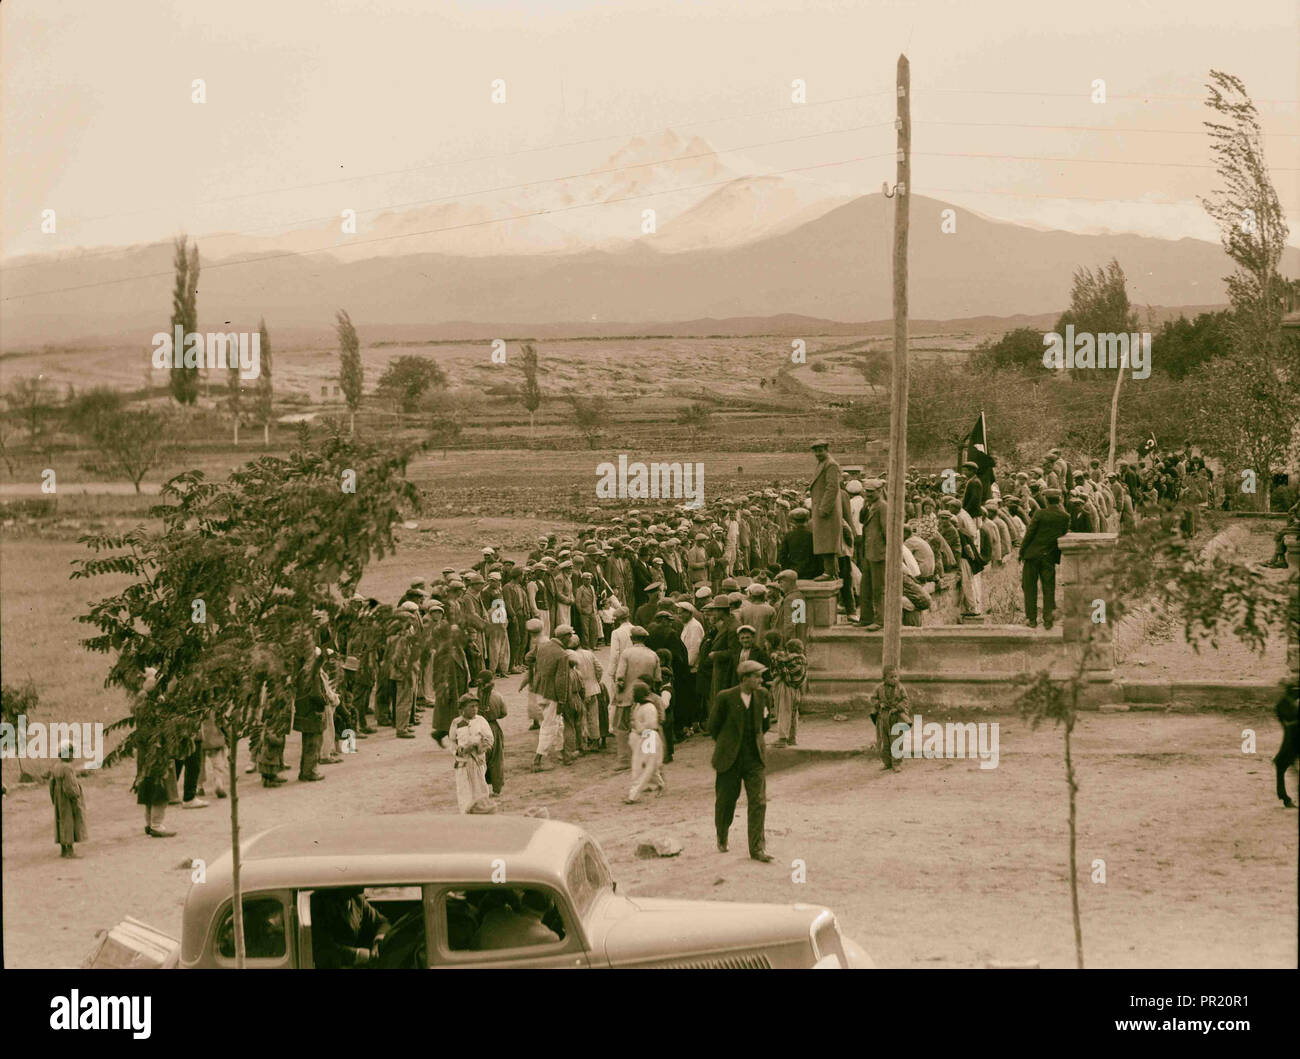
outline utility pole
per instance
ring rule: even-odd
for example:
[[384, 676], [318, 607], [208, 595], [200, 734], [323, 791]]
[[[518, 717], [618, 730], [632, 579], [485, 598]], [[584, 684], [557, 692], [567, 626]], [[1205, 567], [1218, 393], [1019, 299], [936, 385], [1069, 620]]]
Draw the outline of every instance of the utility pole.
[[902, 581], [901, 545], [903, 537], [907, 459], [908, 366], [908, 240], [910, 184], [910, 65], [906, 55], [900, 54], [897, 66], [897, 177], [894, 191], [895, 209], [893, 282], [894, 341], [892, 359], [889, 471], [886, 486], [888, 516], [883, 628], [884, 632], [882, 662], [884, 666], [899, 665], [901, 655]]

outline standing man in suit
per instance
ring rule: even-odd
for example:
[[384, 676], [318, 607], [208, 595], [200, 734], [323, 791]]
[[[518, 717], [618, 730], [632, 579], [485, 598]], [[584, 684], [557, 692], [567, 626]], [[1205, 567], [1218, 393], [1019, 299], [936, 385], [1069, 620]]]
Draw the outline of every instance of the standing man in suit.
[[568, 653], [564, 642], [573, 631], [572, 626], [562, 624], [555, 628], [555, 637], [542, 641], [537, 649], [530, 686], [542, 701], [543, 712], [533, 764], [533, 772], [543, 772], [545, 758], [554, 750], [560, 750], [563, 764], [570, 764], [572, 759], [564, 744], [564, 723], [559, 703], [568, 698]]
[[829, 457], [827, 440], [817, 439], [811, 447], [818, 463], [817, 472], [810, 486], [813, 545], [814, 554], [821, 560], [824, 570], [813, 579], [819, 581], [833, 580], [836, 576], [837, 558], [841, 545], [842, 523], [842, 506], [840, 496], [840, 469], [838, 463]]
[[1037, 604], [1038, 586], [1042, 584], [1044, 628], [1049, 630], [1053, 627], [1055, 603], [1055, 568], [1061, 556], [1057, 541], [1070, 530], [1070, 518], [1061, 507], [1061, 492], [1055, 489], [1045, 490], [1046, 507], [1034, 514], [1026, 530], [1019, 552], [1022, 565], [1022, 585], [1027, 625], [1031, 628], [1037, 627], [1038, 608]]
[[722, 691], [717, 697], [709, 718], [709, 730], [716, 743], [712, 761], [715, 772], [715, 825], [719, 852], [728, 852], [728, 837], [742, 783], [746, 791], [748, 845], [751, 858], [767, 864], [775, 859], [766, 851], [764, 830], [766, 809], [764, 736], [770, 724], [770, 696], [760, 683], [765, 667], [757, 661], [747, 660], [738, 665], [739, 685]]
[[871, 479], [864, 484], [865, 500], [861, 511], [864, 561], [862, 576], [859, 623], [871, 631], [881, 628], [883, 621], [883, 595], [885, 576], [888, 512], [886, 503], [882, 498], [883, 480]]
[[807, 639], [807, 602], [797, 588], [797, 572], [786, 568], [776, 576], [776, 582], [782, 594], [775, 619], [775, 628], [781, 635], [783, 644], [794, 638], [805, 644]]
[[617, 758], [615, 772], [631, 769], [632, 753], [630, 741], [632, 707], [632, 687], [639, 680], [651, 687], [658, 687], [662, 679], [661, 666], [656, 652], [647, 645], [648, 631], [641, 625], [632, 625], [628, 632], [630, 642], [620, 655], [614, 671], [616, 693], [614, 699], [615, 712], [610, 726], [616, 743]]

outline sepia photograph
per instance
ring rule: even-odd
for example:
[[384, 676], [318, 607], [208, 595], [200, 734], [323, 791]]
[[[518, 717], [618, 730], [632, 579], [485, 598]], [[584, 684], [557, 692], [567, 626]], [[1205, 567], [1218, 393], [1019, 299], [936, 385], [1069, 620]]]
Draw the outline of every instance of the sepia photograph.
[[[1160, 1032], [1250, 1035], [1291, 1024], [1282, 976], [1300, 961], [1297, 685], [1300, 618], [1300, 9], [1295, 2], [931, 0], [8, 0], [0, 10], [0, 743], [4, 968], [62, 974], [28, 981], [31, 1033], [79, 1029], [194, 1043], [189, 991], [125, 969], [855, 969], [994, 1006], [1015, 990], [1041, 1001], [1078, 989], [1084, 1040]], [[413, 995], [409, 976], [361, 977], [359, 1005]], [[213, 996], [258, 1000], [257, 979], [222, 976]], [[820, 978], [786, 980], [816, 1003]]]

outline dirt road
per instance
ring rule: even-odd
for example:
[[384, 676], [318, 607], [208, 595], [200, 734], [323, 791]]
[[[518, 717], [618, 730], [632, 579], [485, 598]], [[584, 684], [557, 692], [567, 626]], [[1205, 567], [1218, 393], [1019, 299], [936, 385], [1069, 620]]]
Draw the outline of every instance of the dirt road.
[[[668, 792], [634, 807], [622, 804], [627, 774], [613, 774], [612, 752], [537, 775], [528, 772], [534, 742], [515, 677], [507, 681], [507, 781], [501, 811], [546, 805], [551, 816], [584, 825], [600, 840], [628, 893], [704, 899], [826, 903], [881, 966], [977, 966], [988, 960], [1038, 960], [1045, 966], [1071, 966], [1074, 956], [1066, 866], [1066, 797], [1059, 732], [1000, 718], [1000, 765], [983, 771], [976, 761], [909, 761], [899, 774], [883, 773], [873, 752], [854, 754], [875, 741], [863, 719], [809, 718], [798, 753], [773, 751], [769, 765], [769, 846], [777, 862], [763, 866], [744, 856], [743, 804], [727, 856], [713, 849], [711, 743], [702, 737], [688, 740], [666, 772]], [[1278, 733], [1270, 715], [1089, 715], [1077, 732], [1075, 754], [1081, 778], [1079, 850], [1084, 943], [1090, 967], [1296, 966], [1297, 817], [1273, 799], [1271, 764]], [[168, 815], [178, 837], [151, 841], [129, 790], [133, 769], [117, 767], [86, 781], [92, 839], [81, 847], [82, 859], [61, 861], [52, 834], [52, 811], [44, 787], [12, 788], [3, 808], [4, 955], [7, 966], [54, 967], [76, 963], [96, 931], [129, 914], [176, 933], [188, 882], [187, 857], [213, 858], [229, 845], [227, 802]], [[428, 739], [427, 716], [419, 740], [398, 742], [389, 731], [360, 743], [357, 756], [327, 770], [327, 782], [266, 790], [251, 781], [241, 785], [241, 811], [247, 834], [281, 823], [360, 815], [455, 810], [451, 758]], [[672, 859], [637, 860], [637, 842], [658, 831], [678, 836], [685, 850]], [[1259, 753], [1242, 754], [1242, 729], [1259, 732]], [[296, 737], [287, 760], [297, 762]]]

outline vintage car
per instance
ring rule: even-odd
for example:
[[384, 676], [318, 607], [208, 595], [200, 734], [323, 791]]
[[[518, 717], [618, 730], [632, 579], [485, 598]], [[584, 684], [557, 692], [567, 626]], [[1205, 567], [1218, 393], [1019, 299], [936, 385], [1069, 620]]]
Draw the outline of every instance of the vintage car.
[[[750, 904], [634, 897], [619, 893], [601, 849], [585, 831], [567, 823], [520, 816], [398, 816], [315, 826], [276, 827], [251, 838], [240, 849], [246, 967], [339, 966], [337, 952], [361, 952], [360, 966], [453, 968], [470, 967], [854, 968], [872, 966], [864, 951], [841, 934], [831, 911], [815, 905]], [[229, 854], [207, 865], [206, 882], [193, 884], [186, 900], [179, 944], [133, 920], [105, 933], [84, 966], [235, 967]], [[348, 948], [326, 930], [346, 932], [357, 923], [337, 911], [350, 901], [373, 920], [386, 920], [384, 936], [366, 958], [367, 939], [344, 939]]]

